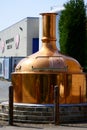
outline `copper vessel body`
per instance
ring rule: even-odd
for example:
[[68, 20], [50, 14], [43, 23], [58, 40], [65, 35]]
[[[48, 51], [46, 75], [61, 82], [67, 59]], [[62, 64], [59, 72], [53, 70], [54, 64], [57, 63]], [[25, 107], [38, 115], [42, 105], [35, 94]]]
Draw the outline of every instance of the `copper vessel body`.
[[[70, 99], [69, 98], [72, 94], [71, 90], [72, 90], [73, 83], [66, 83], [71, 81], [66, 80], [68, 76], [66, 76], [67, 74], [71, 73], [81, 74], [82, 74], [82, 69], [80, 65], [76, 59], [75, 61], [75, 59], [61, 54], [56, 46], [56, 22], [56, 13], [44, 13], [42, 14], [43, 24], [43, 29], [42, 44], [42, 48], [37, 52], [27, 57], [20, 61], [16, 67], [15, 71], [16, 72], [12, 73], [12, 81], [14, 88], [14, 102], [29, 103], [53, 103], [53, 98], [54, 100], [53, 93], [53, 87], [56, 85], [61, 86], [60, 89], [60, 103], [64, 103], [67, 98], [67, 103], [71, 103]], [[79, 81], [80, 78], [71, 78], [73, 82]], [[69, 84], [71, 85], [70, 89], [68, 86], [69, 91], [67, 95], [66, 89], [67, 91], [67, 84]], [[79, 91], [79, 88], [77, 83], [77, 89], [73, 89], [73, 94], [74, 96], [74, 91]], [[85, 98], [85, 91], [81, 96]], [[79, 102], [79, 96], [75, 96], [77, 97], [77, 101], [76, 102]], [[82, 76], [83, 80], [85, 78], [84, 75]], [[83, 81], [81, 84], [82, 87], [83, 83]], [[72, 97], [73, 102], [75, 102], [75, 99], [74, 101]], [[63, 85], [60, 84], [63, 83]]]

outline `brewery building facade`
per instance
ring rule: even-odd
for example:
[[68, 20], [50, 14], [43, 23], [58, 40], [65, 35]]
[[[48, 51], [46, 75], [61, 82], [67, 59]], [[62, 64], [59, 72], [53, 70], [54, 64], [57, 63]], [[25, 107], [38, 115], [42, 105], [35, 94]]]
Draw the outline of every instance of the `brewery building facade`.
[[4, 77], [5, 79], [9, 79], [10, 77], [10, 73], [14, 71], [14, 68], [19, 61], [20, 60], [25, 57], [32, 54], [32, 53], [36, 53], [34, 52], [38, 51], [39, 47], [39, 18], [37, 17], [28, 17], [24, 19], [5, 29], [1, 31], [0, 32], [0, 77]]

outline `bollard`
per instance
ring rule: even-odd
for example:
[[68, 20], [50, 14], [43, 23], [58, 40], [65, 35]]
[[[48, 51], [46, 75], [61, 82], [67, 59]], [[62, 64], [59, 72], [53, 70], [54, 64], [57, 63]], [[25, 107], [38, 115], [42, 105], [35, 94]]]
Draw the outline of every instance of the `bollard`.
[[13, 125], [13, 86], [9, 86], [9, 125]]
[[56, 84], [56, 86], [54, 86], [54, 121], [55, 125], [59, 125], [59, 88]]

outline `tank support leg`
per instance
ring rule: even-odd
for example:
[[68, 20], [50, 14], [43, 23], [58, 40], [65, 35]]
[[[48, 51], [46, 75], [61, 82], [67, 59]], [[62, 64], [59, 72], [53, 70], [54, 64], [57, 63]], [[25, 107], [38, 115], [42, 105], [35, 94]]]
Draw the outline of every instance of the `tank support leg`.
[[54, 86], [54, 121], [55, 125], [59, 125], [59, 88], [56, 84], [56, 86]]
[[13, 86], [9, 86], [9, 125], [13, 125]]

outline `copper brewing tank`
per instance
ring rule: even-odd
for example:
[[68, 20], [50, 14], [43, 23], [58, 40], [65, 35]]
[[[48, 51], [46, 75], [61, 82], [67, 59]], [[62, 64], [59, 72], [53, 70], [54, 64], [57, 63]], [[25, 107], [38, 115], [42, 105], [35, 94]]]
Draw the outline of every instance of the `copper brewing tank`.
[[[59, 86], [61, 81], [65, 84], [64, 85], [66, 84], [65, 79], [66, 81], [66, 73], [82, 73], [82, 69], [78, 61], [73, 58], [63, 55], [60, 53], [56, 45], [56, 15], [58, 14], [54, 13], [42, 13], [42, 24], [43, 30], [42, 35], [43, 33], [42, 40], [42, 48], [37, 52], [29, 56], [28, 56], [19, 62], [15, 69], [15, 71], [16, 72], [12, 73], [12, 83], [14, 87], [14, 102], [29, 103], [53, 103], [53, 88], [56, 84], [57, 85]], [[63, 98], [65, 90], [63, 91], [60, 90], [60, 93]], [[59, 99], [61, 100], [59, 101], [63, 103], [63, 100]]]

